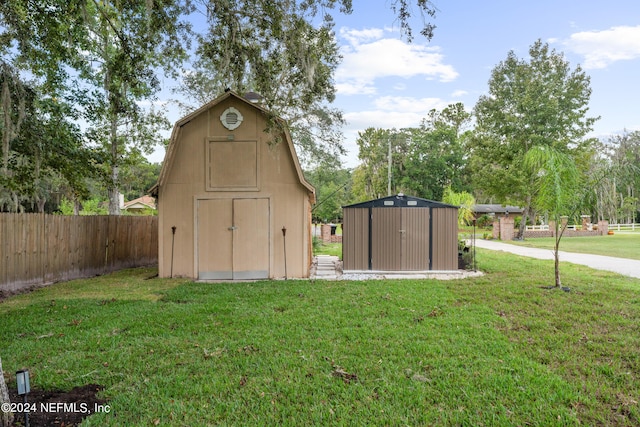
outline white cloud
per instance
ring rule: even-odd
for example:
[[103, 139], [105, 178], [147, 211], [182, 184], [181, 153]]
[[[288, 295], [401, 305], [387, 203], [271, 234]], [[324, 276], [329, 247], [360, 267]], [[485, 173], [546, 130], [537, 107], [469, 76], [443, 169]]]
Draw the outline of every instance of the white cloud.
[[341, 29], [340, 36], [348, 43], [342, 46], [341, 52], [343, 56], [343, 60], [336, 72], [337, 89], [339, 94], [369, 94], [376, 93], [375, 83], [378, 78], [392, 77], [409, 78], [423, 75], [427, 79], [437, 79], [443, 82], [448, 82], [457, 78], [458, 74], [452, 66], [443, 63], [444, 57], [440, 52], [439, 48], [416, 44], [409, 44], [399, 39], [393, 38], [383, 38], [386, 33], [382, 30], [373, 29], [363, 30]]
[[570, 50], [580, 55], [584, 56], [585, 60], [583, 67], [586, 69], [595, 69], [604, 68], [614, 62], [622, 60], [630, 60], [640, 58], [640, 25], [634, 27], [628, 26], [620, 26], [601, 31], [594, 31], [580, 32], [572, 34], [568, 40], [565, 40], [564, 45]]
[[367, 111], [362, 111], [351, 113], [347, 113], [345, 117], [351, 127], [357, 128], [359, 130], [363, 130], [370, 127], [380, 128], [385, 129], [410, 127], [418, 125], [423, 115], [413, 112], [386, 111], [380, 110], [371, 110]]
[[374, 101], [374, 105], [379, 109], [385, 111], [399, 111], [410, 114], [417, 113], [421, 115], [421, 117], [425, 117], [427, 112], [433, 109], [441, 109], [447, 106], [446, 102], [438, 98], [423, 98], [419, 99], [408, 97], [400, 97], [386, 96], [378, 98]]
[[423, 98], [419, 99], [407, 97], [383, 97], [372, 100], [372, 108], [368, 110], [346, 113], [344, 117], [348, 124], [345, 131], [360, 131], [369, 127], [382, 128], [394, 128], [417, 127], [422, 119], [426, 117], [428, 112], [433, 109], [442, 109], [447, 106], [447, 102], [441, 99], [435, 98]]
[[383, 37], [384, 33], [384, 29], [372, 28], [359, 30], [344, 28], [340, 28], [340, 36], [347, 40], [352, 45], [358, 45], [362, 42], [379, 39]]
[[351, 80], [353, 81], [342, 83], [336, 83], [335, 87], [337, 91], [340, 95], [371, 95], [376, 93], [375, 87], [374, 87], [368, 82], [364, 80], [356, 79]]
[[393, 85], [393, 90], [398, 91], [403, 91], [407, 90], [407, 84], [403, 82], [398, 82]]
[[451, 95], [452, 98], [460, 98], [465, 96], [468, 95], [468, 92], [464, 90], [455, 90]]

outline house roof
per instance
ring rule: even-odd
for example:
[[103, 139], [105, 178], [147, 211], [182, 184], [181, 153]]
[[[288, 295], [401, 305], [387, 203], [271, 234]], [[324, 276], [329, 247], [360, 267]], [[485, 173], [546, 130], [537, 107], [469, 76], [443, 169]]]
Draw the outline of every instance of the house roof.
[[367, 201], [345, 206], [342, 208], [358, 208], [381, 207], [389, 208], [396, 207], [419, 207], [442, 208], [453, 208], [458, 209], [458, 206], [451, 205], [440, 202], [405, 195], [401, 193], [400, 194]]
[[498, 204], [477, 204], [473, 206], [473, 211], [477, 214], [491, 214], [489, 213], [500, 214], [510, 213], [515, 214], [522, 214], [524, 210], [520, 207], [514, 206], [505, 206]]
[[152, 209], [156, 209], [155, 199], [150, 196], [146, 195], [124, 203], [122, 209], [142, 209], [147, 208]]
[[[187, 115], [177, 121], [174, 126], [157, 183], [149, 190], [153, 196], [157, 196], [159, 187], [165, 183], [168, 172], [171, 168], [177, 147], [182, 127], [199, 115], [204, 113], [214, 106], [230, 98], [239, 100], [267, 115], [270, 113], [258, 103], [253, 101], [255, 96], [248, 99], [239, 95], [233, 91], [229, 90]], [[304, 177], [293, 143], [292, 139], [285, 121], [279, 117], [275, 119], [283, 125], [282, 127], [285, 138], [284, 140], [291, 154], [299, 181], [315, 199], [315, 189]]]

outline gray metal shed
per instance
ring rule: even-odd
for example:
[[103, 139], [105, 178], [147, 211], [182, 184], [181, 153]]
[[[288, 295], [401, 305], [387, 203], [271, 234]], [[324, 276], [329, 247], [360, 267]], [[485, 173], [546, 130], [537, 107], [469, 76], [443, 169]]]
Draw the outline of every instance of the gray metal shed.
[[380, 271], [445, 271], [458, 269], [458, 242], [457, 231], [458, 207], [434, 201], [399, 194], [399, 195], [372, 200], [343, 207], [343, 271], [373, 270]]

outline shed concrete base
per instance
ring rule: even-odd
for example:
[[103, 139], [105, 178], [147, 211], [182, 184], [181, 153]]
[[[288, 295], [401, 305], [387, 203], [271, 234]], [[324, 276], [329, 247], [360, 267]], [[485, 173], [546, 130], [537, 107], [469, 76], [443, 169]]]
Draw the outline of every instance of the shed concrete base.
[[332, 280], [365, 280], [388, 279], [423, 279], [454, 280], [481, 276], [485, 274], [479, 271], [457, 270], [435, 271], [431, 270], [427, 271], [390, 271], [368, 270], [342, 270], [342, 263], [337, 256], [319, 255], [314, 257], [311, 269], [311, 279]]
[[348, 270], [338, 277], [339, 280], [361, 280], [384, 279], [424, 279], [453, 280], [462, 279], [470, 277], [478, 277], [485, 274], [480, 271], [457, 270], [443, 271], [383, 271], [361, 270]]

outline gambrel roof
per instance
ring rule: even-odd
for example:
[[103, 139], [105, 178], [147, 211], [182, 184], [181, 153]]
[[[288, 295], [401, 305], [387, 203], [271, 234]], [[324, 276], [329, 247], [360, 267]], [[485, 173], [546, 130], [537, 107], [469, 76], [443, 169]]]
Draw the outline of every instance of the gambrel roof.
[[[228, 99], [233, 98], [246, 104], [259, 111], [266, 116], [270, 114], [267, 110], [258, 104], [241, 96], [233, 91], [229, 90], [220, 96], [180, 119], [175, 123], [160, 174], [157, 183], [150, 190], [150, 194], [157, 196], [159, 187], [165, 183], [173, 162], [176, 152], [179, 148], [179, 144], [182, 127], [198, 116], [205, 113], [214, 106], [223, 102]], [[282, 124], [282, 132], [284, 137], [281, 143], [285, 143], [289, 149], [300, 184], [305, 187], [315, 201], [315, 189], [305, 178], [296, 153], [291, 136], [284, 120], [279, 118], [275, 119]]]

